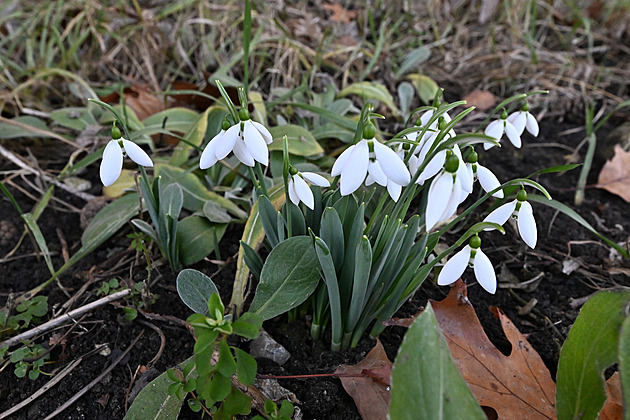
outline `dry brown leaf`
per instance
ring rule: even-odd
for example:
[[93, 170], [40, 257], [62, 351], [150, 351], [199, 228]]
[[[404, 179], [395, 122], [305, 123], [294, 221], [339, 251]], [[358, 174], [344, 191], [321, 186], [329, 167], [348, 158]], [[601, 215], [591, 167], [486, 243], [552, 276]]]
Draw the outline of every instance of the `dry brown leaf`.
[[357, 15], [356, 11], [344, 9], [339, 3], [324, 3], [322, 7], [327, 10], [333, 13], [329, 19], [334, 22], [345, 23], [349, 23], [355, 20]]
[[606, 162], [599, 175], [597, 187], [604, 189], [623, 198], [626, 202], [630, 202], [630, 152], [625, 151], [620, 145], [615, 145], [615, 154], [612, 159]]
[[608, 380], [606, 383], [606, 388], [607, 398], [598, 417], [599, 420], [615, 420], [623, 418], [623, 399], [620, 378], [618, 372], [615, 372]]
[[507, 338], [512, 345], [512, 353], [508, 356], [503, 355], [489, 340], [484, 331], [466, 294], [466, 287], [460, 279], [452, 288], [447, 298], [438, 302], [431, 301], [438, 322], [446, 338], [457, 367], [481, 405], [493, 408], [501, 420], [516, 419], [537, 419], [544, 418], [555, 419], [555, 385], [549, 372], [537, 353], [500, 309], [493, 309], [501, 323]]
[[496, 103], [496, 97], [490, 92], [486, 90], [482, 90], [476, 89], [471, 92], [462, 99], [466, 101], [467, 106], [473, 106], [480, 110], [486, 110], [492, 108]]
[[352, 376], [340, 377], [343, 386], [346, 392], [352, 397], [363, 420], [381, 420], [387, 418], [387, 414], [390, 397], [389, 387], [392, 365], [387, 356], [381, 343], [378, 339], [375, 347], [371, 350], [361, 362], [354, 366], [348, 365], [340, 365], [334, 373], [342, 375], [355, 374], [358, 376]]
[[[123, 88], [123, 94], [126, 105], [130, 107], [141, 121], [150, 116], [164, 110], [164, 103], [152, 93], [146, 86], [134, 85], [135, 86]], [[102, 101], [109, 103], [118, 103], [120, 99], [120, 94], [116, 92], [101, 98]]]

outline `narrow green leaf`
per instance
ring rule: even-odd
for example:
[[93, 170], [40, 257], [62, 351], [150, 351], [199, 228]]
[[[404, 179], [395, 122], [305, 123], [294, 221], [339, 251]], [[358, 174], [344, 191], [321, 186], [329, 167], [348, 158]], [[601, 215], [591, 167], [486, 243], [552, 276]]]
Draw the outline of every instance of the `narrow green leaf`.
[[30, 213], [26, 213], [21, 215], [22, 219], [25, 223], [32, 234], [43, 256], [47, 266], [51, 274], [54, 275], [55, 271], [52, 261], [49, 249], [48, 249], [46, 241], [39, 227], [33, 218], [33, 215]]
[[92, 125], [97, 126], [98, 131], [98, 122], [86, 107], [69, 107], [67, 108], [58, 109], [51, 112], [50, 117], [56, 124], [79, 131], [83, 130], [88, 126]]
[[352, 294], [345, 327], [345, 332], [352, 333], [363, 311], [366, 298], [366, 294], [370, 273], [372, 258], [372, 251], [369, 239], [364, 235], [360, 240], [355, 252], [354, 267], [354, 275], [352, 279]]
[[81, 239], [82, 246], [90, 251], [96, 248], [115, 233], [136, 214], [137, 216], [140, 206], [140, 202], [137, 193], [131, 193], [116, 200], [109, 204], [97, 213], [83, 233]]
[[401, 420], [432, 419], [457, 419], [461, 418], [485, 420], [486, 417], [466, 383], [462, 378], [452, 358], [447, 343], [438, 326], [430, 302], [424, 312], [418, 316], [406, 333], [393, 366], [391, 388], [391, 400], [388, 414], [390, 419]]
[[262, 271], [261, 276], [250, 310], [260, 315], [264, 320], [269, 319], [286, 312], [300, 304], [310, 296], [315, 289], [319, 281], [319, 266], [315, 252], [312, 246], [310, 237], [304, 236], [298, 236], [287, 239], [276, 246], [268, 256]]
[[273, 249], [279, 242], [277, 227], [277, 216], [278, 212], [267, 196], [261, 195], [257, 202], [260, 223], [261, 223], [268, 240]]
[[9, 139], [27, 137], [37, 137], [41, 138], [48, 137], [57, 137], [48, 127], [44, 121], [36, 117], [30, 116], [20, 116], [0, 123], [0, 139]]
[[320, 227], [320, 237], [328, 246], [330, 250], [336, 271], [341, 269], [344, 259], [344, 248], [345, 244], [343, 227], [338, 212], [332, 207], [327, 207], [324, 211], [322, 215]]
[[243, 241], [241, 239], [240, 243], [242, 250], [245, 262], [252, 273], [259, 280], [264, 263], [260, 257], [253, 248]]
[[331, 350], [335, 351], [340, 350], [342, 341], [343, 327], [343, 321], [338, 280], [336, 274], [334, 265], [329, 248], [325, 242], [320, 238], [315, 237], [315, 248], [317, 255], [323, 274], [327, 288], [330, 307], [332, 329], [331, 346]]
[[176, 284], [178, 293], [183, 302], [191, 309], [197, 313], [207, 315], [208, 313], [208, 300], [213, 293], [219, 293], [215, 283], [205, 274], [193, 269], [185, 269], [180, 272], [177, 277]]
[[160, 193], [159, 206], [160, 204], [160, 214], [163, 216], [170, 216], [174, 219], [177, 220], [183, 206], [183, 193], [181, 188], [177, 183], [163, 185], [164, 189]]
[[196, 216], [192, 215], [183, 219], [178, 223], [177, 234], [177, 241], [179, 248], [179, 256], [183, 265], [190, 265], [204, 258], [217, 248], [219, 240], [224, 236], [227, 224], [218, 224], [210, 222], [204, 217]]
[[430, 57], [431, 53], [430, 49], [426, 46], [422, 46], [408, 52], [405, 56], [404, 60], [395, 74], [396, 78], [398, 78], [405, 74], [409, 71], [416, 68]]
[[206, 218], [210, 221], [216, 223], [228, 223], [232, 221], [231, 216], [226, 212], [225, 208], [221, 206], [217, 203], [213, 201], [207, 201], [203, 207], [203, 212]]
[[562, 348], [558, 367], [556, 397], [558, 420], [566, 420], [579, 418], [583, 420], [596, 419], [606, 398], [604, 375], [604, 371], [617, 362], [617, 352], [621, 327], [627, 316], [628, 306], [630, 302], [630, 289], [626, 288], [616, 291], [601, 291], [588, 300], [581, 310]]
[[[137, 395], [124, 418], [124, 420], [164, 420], [177, 418], [181, 409], [182, 401], [173, 395], [169, 395], [168, 389], [173, 383], [166, 372], [165, 372], [152, 381]], [[187, 365], [193, 365], [185, 375], [186, 381], [194, 378], [198, 373], [194, 370], [193, 356], [179, 365], [181, 367]]]
[[270, 128], [269, 130], [274, 140], [269, 146], [269, 150], [282, 150], [283, 146], [282, 138], [286, 135], [288, 139], [288, 146], [290, 154], [301, 156], [309, 156], [322, 154], [324, 151], [311, 132], [303, 127], [297, 125], [287, 124]]

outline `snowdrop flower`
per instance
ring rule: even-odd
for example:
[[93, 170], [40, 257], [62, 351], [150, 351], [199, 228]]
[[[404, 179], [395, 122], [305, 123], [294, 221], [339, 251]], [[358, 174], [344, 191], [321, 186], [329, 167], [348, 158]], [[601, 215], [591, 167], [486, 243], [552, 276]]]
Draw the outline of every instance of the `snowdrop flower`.
[[480, 248], [481, 242], [480, 238], [476, 234], [469, 242], [466, 246], [446, 262], [439, 275], [437, 281], [437, 285], [448, 285], [458, 280], [464, 272], [468, 265], [474, 269], [475, 276], [480, 285], [487, 291], [492, 294], [495, 294], [497, 285], [495, 272], [492, 264], [488, 257], [484, 254]]
[[472, 182], [469, 182], [469, 175], [463, 164], [460, 164], [462, 154], [458, 155], [454, 148], [447, 157], [443, 168], [439, 174], [434, 178], [429, 189], [425, 217], [425, 226], [427, 233], [438, 223], [445, 221], [455, 214], [458, 206], [462, 201], [463, 194], [468, 194], [467, 189], [471, 188]]
[[[521, 142], [520, 134], [516, 127], [508, 119], [507, 113], [504, 109], [499, 119], [492, 122], [485, 128], [484, 134], [499, 141], [503, 135], [505, 133], [510, 141], [516, 148], [520, 148], [522, 143]], [[484, 149], [487, 150], [494, 146], [494, 144], [488, 143], [484, 143]]]
[[410, 180], [410, 175], [403, 161], [395, 151], [374, 139], [375, 127], [370, 123], [364, 127], [362, 140], [346, 149], [336, 160], [331, 171], [332, 176], [341, 175], [340, 182], [340, 189], [342, 196], [352, 194], [366, 181], [367, 186], [375, 182], [387, 188], [390, 195], [396, 202], [399, 197], [402, 187], [408, 184]]
[[507, 121], [513, 124], [520, 136], [524, 132], [525, 127], [529, 133], [535, 137], [537, 137], [539, 133], [539, 127], [536, 119], [529, 111], [529, 106], [526, 102], [522, 107], [520, 111], [515, 112], [509, 115]]
[[289, 170], [291, 175], [288, 181], [288, 191], [290, 200], [296, 205], [299, 205], [301, 200], [306, 206], [312, 210], [314, 209], [314, 197], [308, 183], [322, 187], [329, 187], [330, 185], [329, 181], [321, 175], [311, 172], [300, 172], [295, 168], [291, 166]]
[[[501, 185], [496, 176], [487, 168], [478, 163], [478, 155], [473, 149], [467, 158], [466, 168], [467, 168], [469, 175], [473, 182], [478, 180], [484, 191], [489, 192], [497, 188]], [[500, 198], [504, 197], [503, 191], [500, 190], [493, 194], [493, 197]]]
[[261, 124], [250, 119], [249, 113], [246, 108], [241, 108], [239, 111], [240, 122], [231, 126], [227, 120], [223, 120], [222, 129], [208, 144], [202, 153], [200, 160], [200, 169], [206, 169], [212, 166], [219, 160], [224, 159], [231, 151], [244, 164], [248, 166], [253, 167], [256, 161], [264, 165], [268, 165], [268, 150], [267, 145], [271, 143], [273, 139], [269, 131]]
[[119, 127], [112, 126], [112, 140], [108, 142], [103, 152], [100, 170], [100, 179], [105, 187], [112, 185], [119, 177], [122, 171], [123, 159], [123, 152], [133, 161], [139, 165], [147, 167], [153, 167], [153, 163], [147, 153], [142, 150], [139, 146], [132, 142], [123, 138]]
[[[518, 194], [516, 200], [502, 205], [489, 214], [483, 221], [495, 223], [502, 226], [511, 216], [517, 220], [517, 225], [520, 236], [527, 245], [533, 249], [535, 248], [537, 240], [537, 229], [531, 204], [527, 201], [527, 194], [523, 188]], [[492, 230], [492, 228], [488, 228], [487, 230]]]

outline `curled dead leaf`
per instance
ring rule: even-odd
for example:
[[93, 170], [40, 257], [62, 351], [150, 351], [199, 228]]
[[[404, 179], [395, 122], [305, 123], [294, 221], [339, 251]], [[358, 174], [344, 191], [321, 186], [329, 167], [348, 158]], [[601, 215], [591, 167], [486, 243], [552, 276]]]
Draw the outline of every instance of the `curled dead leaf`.
[[496, 103], [496, 97], [490, 92], [486, 90], [482, 90], [476, 89], [468, 94], [462, 99], [466, 101], [467, 106], [473, 106], [480, 110], [486, 110], [492, 108]]
[[626, 151], [619, 145], [615, 145], [615, 154], [613, 158], [605, 163], [599, 175], [596, 187], [606, 190], [619, 196], [627, 202], [630, 202], [630, 152]]

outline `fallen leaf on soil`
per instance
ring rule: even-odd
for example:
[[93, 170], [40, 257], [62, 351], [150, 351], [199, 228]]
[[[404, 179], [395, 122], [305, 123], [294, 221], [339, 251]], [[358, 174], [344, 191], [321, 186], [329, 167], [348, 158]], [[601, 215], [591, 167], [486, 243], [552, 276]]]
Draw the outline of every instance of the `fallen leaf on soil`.
[[496, 97], [490, 92], [486, 90], [482, 90], [476, 89], [471, 92], [462, 99], [465, 100], [468, 106], [474, 106], [480, 110], [485, 110], [489, 109], [495, 105], [496, 101]]
[[[165, 109], [163, 102], [152, 93], [147, 87], [136, 85], [124, 88], [123, 93], [125, 104], [133, 110], [140, 121]], [[109, 103], [118, 103], [120, 99], [120, 94], [116, 92], [101, 98], [102, 101]]]
[[347, 393], [352, 397], [363, 420], [381, 420], [387, 418], [387, 414], [390, 397], [389, 388], [392, 366], [387, 356], [381, 343], [378, 339], [375, 347], [371, 350], [363, 360], [356, 365], [340, 365], [335, 372], [335, 374], [356, 374], [356, 377], [340, 377], [343, 386]]
[[606, 162], [599, 175], [596, 187], [606, 190], [623, 198], [626, 202], [630, 202], [630, 152], [625, 151], [620, 145], [615, 145], [615, 154], [613, 158]]
[[465, 284], [459, 280], [451, 289], [450, 293], [444, 300], [437, 302], [431, 301], [438, 322], [446, 338], [457, 367], [481, 405], [491, 407], [496, 410], [500, 419], [546, 418], [555, 419], [555, 385], [549, 372], [537, 353], [499, 308], [491, 308], [500, 321], [507, 338], [512, 345], [512, 353], [508, 356], [503, 355], [488, 339], [467, 297]]
[[623, 418], [623, 399], [619, 374], [620, 373], [616, 372], [606, 381], [606, 388], [607, 398], [599, 414], [598, 420], [614, 420]]
[[356, 11], [344, 9], [339, 3], [324, 3], [323, 8], [333, 13], [329, 19], [334, 22], [349, 23], [355, 19], [356, 19]]

